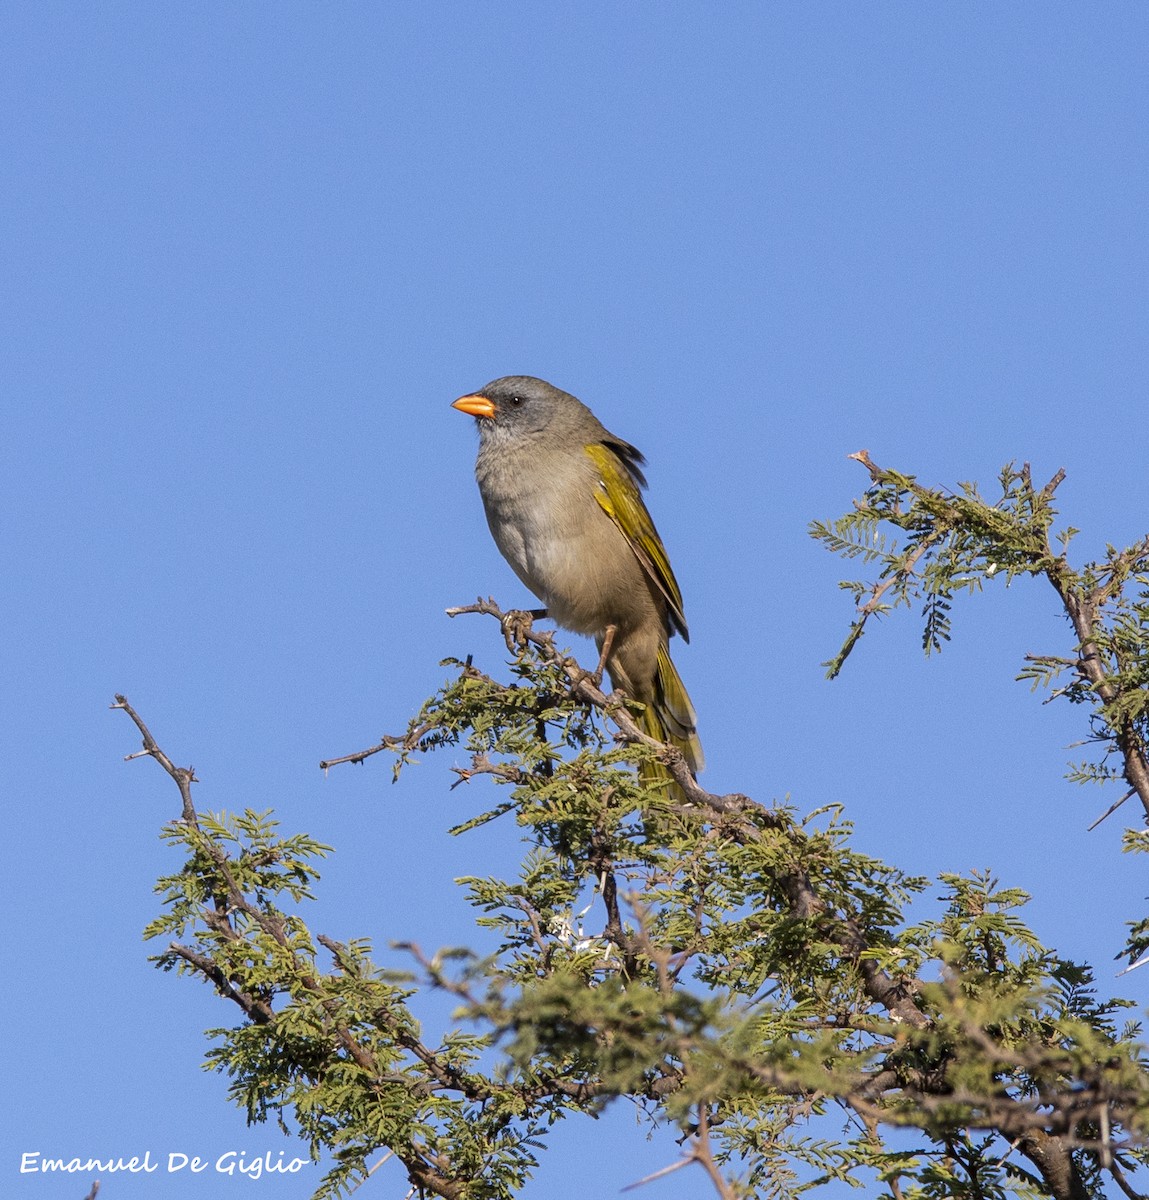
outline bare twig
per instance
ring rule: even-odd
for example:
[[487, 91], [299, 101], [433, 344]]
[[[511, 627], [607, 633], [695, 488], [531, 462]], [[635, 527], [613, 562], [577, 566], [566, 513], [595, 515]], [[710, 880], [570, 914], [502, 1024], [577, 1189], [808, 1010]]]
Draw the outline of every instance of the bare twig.
[[395, 1151], [389, 1149], [367, 1170], [364, 1176], [348, 1188], [348, 1194], [355, 1191], [364, 1183], [383, 1165], [392, 1158], [395, 1157]]
[[1088, 827], [1087, 831], [1091, 831], [1101, 824], [1105, 819], [1113, 813], [1130, 798], [1135, 794], [1134, 790], [1130, 789], [1116, 801], [1102, 814], [1092, 823]]
[[[1051, 500], [1057, 489], [1066, 477], [1066, 472], [1064, 468], [1059, 468], [1055, 474], [1044, 486], [1038, 494], [1039, 498], [1047, 502]], [[1026, 464], [1026, 469], [1028, 469], [1029, 464]]]
[[1149, 1200], [1145, 1195], [1134, 1190], [1130, 1184], [1115, 1156], [1108, 1164], [1108, 1169], [1121, 1190], [1130, 1200]]
[[703, 1167], [721, 1200], [737, 1200], [737, 1195], [719, 1169], [714, 1159], [710, 1143], [708, 1106], [702, 1103], [699, 1107], [698, 1129], [692, 1143], [691, 1158]]
[[623, 1187], [621, 1191], [625, 1192], [633, 1190], [667, 1176], [685, 1167], [692, 1165], [695, 1160], [693, 1155], [687, 1155], [678, 1161], [655, 1171]]
[[368, 758], [384, 750], [399, 751], [411, 751], [416, 749], [421, 739], [434, 729], [434, 725], [424, 725], [413, 730], [401, 737], [385, 735], [375, 745], [360, 751], [321, 761], [318, 767], [326, 772], [333, 767], [346, 763], [360, 765]]
[[198, 827], [196, 812], [191, 795], [191, 785], [197, 781], [193, 767], [177, 767], [158, 745], [147, 727], [138, 714], [123, 695], [117, 694], [111, 708], [124, 710], [136, 725], [141, 734], [143, 742], [143, 750], [125, 757], [125, 761], [144, 756], [154, 757], [177, 784], [182, 800], [182, 819], [190, 825]]
[[700, 1109], [697, 1131], [692, 1137], [689, 1151], [678, 1161], [661, 1168], [621, 1188], [623, 1192], [630, 1191], [665, 1177], [683, 1168], [697, 1163], [703, 1167], [722, 1200], [737, 1200], [737, 1194], [722, 1175], [716, 1164], [710, 1147], [708, 1117], [705, 1104]]

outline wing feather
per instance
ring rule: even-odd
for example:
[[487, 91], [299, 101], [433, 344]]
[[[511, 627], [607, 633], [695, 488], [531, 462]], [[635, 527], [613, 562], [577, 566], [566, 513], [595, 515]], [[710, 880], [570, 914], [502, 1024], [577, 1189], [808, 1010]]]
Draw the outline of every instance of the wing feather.
[[684, 617], [682, 596], [664, 547], [638, 489], [646, 484], [640, 468], [642, 456], [635, 448], [624, 442], [597, 442], [587, 445], [586, 450], [600, 472], [600, 486], [595, 493], [598, 503], [624, 535], [649, 577], [666, 601], [671, 628], [688, 641], [689, 637]]

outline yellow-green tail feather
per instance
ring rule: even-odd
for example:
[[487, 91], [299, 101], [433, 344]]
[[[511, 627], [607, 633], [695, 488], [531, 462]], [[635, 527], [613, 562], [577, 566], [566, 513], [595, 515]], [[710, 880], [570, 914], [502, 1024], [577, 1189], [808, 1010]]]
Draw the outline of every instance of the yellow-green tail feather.
[[[681, 678], [670, 656], [668, 648], [664, 645], [659, 647], [655, 680], [655, 695], [652, 702], [647, 704], [640, 718], [640, 724], [644, 732], [652, 737], [675, 746], [683, 755], [693, 775], [697, 775], [704, 767], [704, 756], [697, 732], [695, 711]], [[641, 773], [644, 782], [651, 783], [665, 780], [665, 772], [656, 767]]]

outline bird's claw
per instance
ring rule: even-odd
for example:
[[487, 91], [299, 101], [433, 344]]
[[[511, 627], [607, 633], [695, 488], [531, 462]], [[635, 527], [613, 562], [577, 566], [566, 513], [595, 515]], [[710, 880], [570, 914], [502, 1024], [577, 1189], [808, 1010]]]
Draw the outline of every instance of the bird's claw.
[[501, 626], [508, 651], [514, 655], [526, 648], [527, 640], [535, 620], [546, 616], [546, 609], [539, 610], [510, 610], [501, 617]]

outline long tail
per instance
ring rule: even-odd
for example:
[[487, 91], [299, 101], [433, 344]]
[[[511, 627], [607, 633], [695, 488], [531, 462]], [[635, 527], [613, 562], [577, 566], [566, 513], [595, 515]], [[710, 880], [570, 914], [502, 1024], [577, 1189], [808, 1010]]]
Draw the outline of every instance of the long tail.
[[662, 645], [658, 649], [657, 667], [654, 684], [655, 692], [653, 703], [647, 705], [642, 716], [642, 729], [651, 736], [672, 744], [682, 752], [695, 777], [704, 767], [704, 757], [697, 731], [697, 719], [693, 705], [666, 646]]

